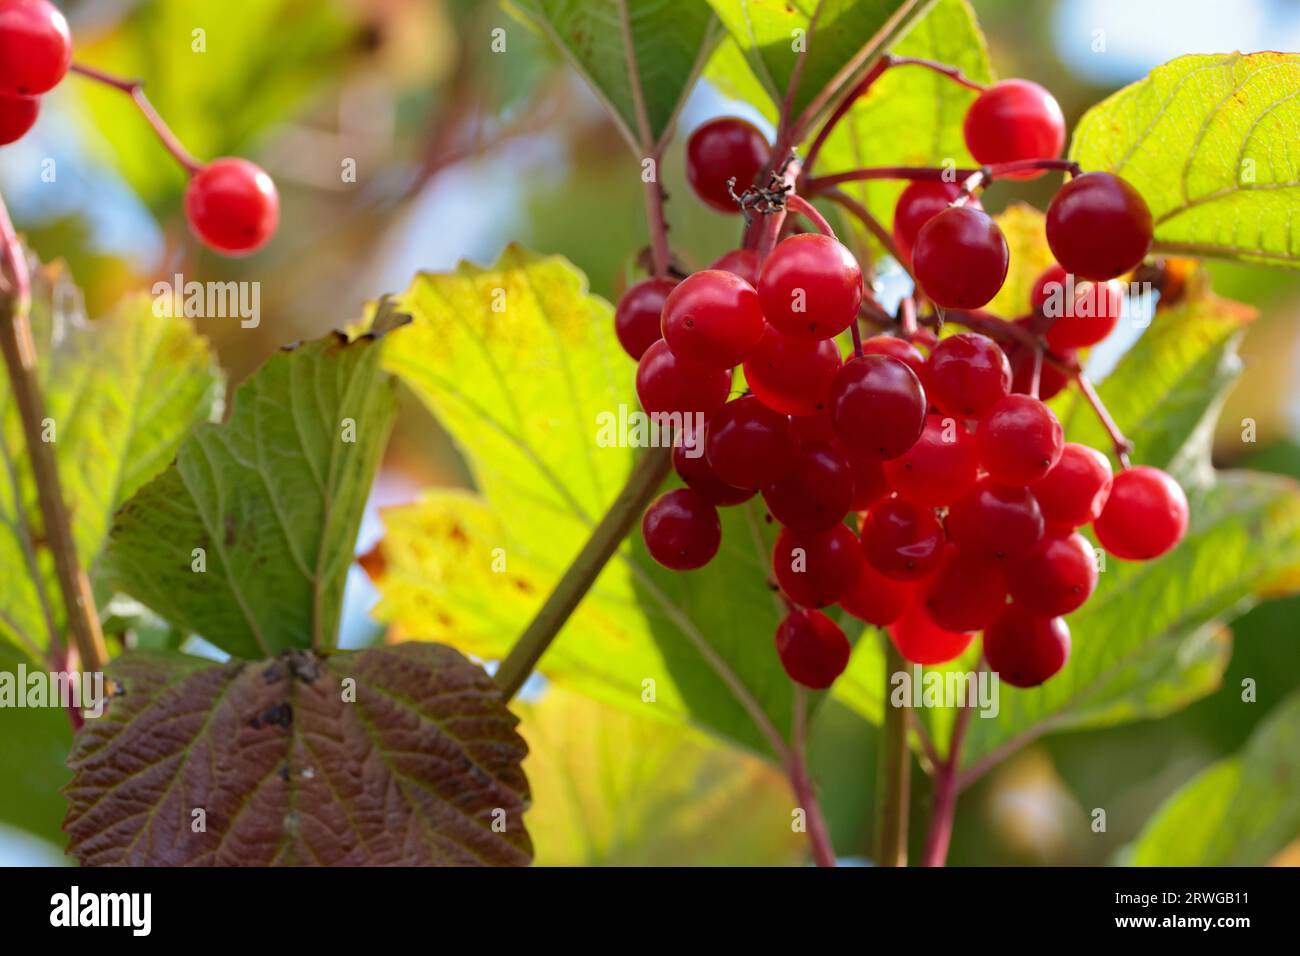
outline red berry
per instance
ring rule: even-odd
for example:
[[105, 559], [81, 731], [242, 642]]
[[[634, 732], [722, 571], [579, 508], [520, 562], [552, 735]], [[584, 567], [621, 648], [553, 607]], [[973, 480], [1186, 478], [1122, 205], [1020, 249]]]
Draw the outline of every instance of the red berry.
[[1000, 564], [987, 560], [980, 554], [965, 554], [956, 546], [948, 545], [938, 571], [923, 583], [921, 597], [928, 616], [938, 626], [953, 632], [966, 632], [982, 629], [994, 619], [1006, 604], [1007, 578]]
[[927, 397], [942, 413], [961, 418], [979, 418], [1009, 393], [1012, 381], [1010, 366], [1005, 353], [991, 338], [975, 333], [962, 333], [943, 339], [934, 347], [927, 362]]
[[1113, 480], [1110, 462], [1102, 452], [1085, 445], [1071, 442], [1064, 445], [1060, 459], [1044, 478], [1034, 484], [1031, 489], [1041, 508], [1044, 518], [1048, 524], [1063, 528], [1075, 528], [1094, 522], [1102, 511], [1110, 494]]
[[676, 472], [686, 485], [699, 493], [716, 506], [729, 506], [742, 503], [754, 496], [756, 490], [736, 488], [725, 483], [715, 474], [703, 452], [703, 442], [685, 443], [679, 441], [673, 448], [673, 462]]
[[926, 359], [916, 347], [902, 338], [890, 335], [877, 335], [862, 340], [862, 354], [879, 354], [891, 356], [907, 364], [924, 384]]
[[823, 410], [807, 415], [791, 416], [791, 426], [797, 442], [802, 446], [829, 444], [838, 444], [838, 439], [828, 412]]
[[891, 641], [902, 656], [910, 662], [927, 666], [942, 664], [959, 657], [970, 644], [975, 634], [948, 631], [930, 619], [922, 603], [914, 602], [888, 630]]
[[661, 339], [651, 345], [643, 354], [639, 362], [636, 377], [636, 389], [642, 407], [646, 413], [653, 415], [686, 414], [701, 413], [708, 417], [723, 406], [730, 392], [732, 373], [730, 369], [709, 369], [678, 358], [673, 355], [666, 342]]
[[[965, 141], [972, 156], [983, 166], [1029, 159], [1051, 159], [1059, 156], [1065, 140], [1065, 119], [1055, 98], [1040, 85], [1023, 79], [1007, 79], [991, 85], [976, 98], [967, 111], [963, 128]], [[1042, 175], [1042, 171], [1027, 171], [1007, 178], [1028, 179]]]
[[757, 287], [762, 263], [757, 251], [750, 249], [737, 249], [726, 253], [715, 261], [709, 268], [730, 272], [742, 278], [752, 286]]
[[857, 539], [846, 525], [838, 524], [825, 531], [803, 532], [784, 528], [776, 540], [773, 553], [773, 569], [779, 585], [791, 600], [805, 607], [820, 607], [835, 603], [857, 583], [863, 559]]
[[950, 417], [932, 415], [927, 418], [923, 432], [917, 442], [903, 455], [884, 464], [885, 476], [899, 495], [919, 505], [933, 507], [948, 505], [966, 492], [975, 481], [978, 473], [978, 458], [974, 440], [962, 423]]
[[1042, 401], [1026, 395], [1012, 394], [1000, 400], [977, 425], [976, 438], [981, 464], [996, 482], [1013, 485], [1029, 485], [1043, 478], [1059, 460], [1064, 445], [1063, 430], [1054, 413]]
[[11, 96], [34, 96], [47, 92], [59, 83], [70, 67], [72, 55], [71, 36], [64, 15], [48, 0], [0, 0], [0, 94]]
[[39, 100], [35, 97], [12, 96], [0, 94], [0, 146], [7, 145], [21, 139], [35, 124], [39, 111]]
[[967, 310], [979, 308], [993, 299], [1004, 283], [1009, 266], [1009, 251], [1006, 240], [996, 222], [981, 210], [963, 206], [950, 207], [932, 218], [920, 231], [913, 252], [913, 265], [916, 278], [926, 295], [940, 307]]
[[864, 511], [881, 498], [890, 493], [891, 489], [884, 473], [882, 461], [874, 455], [857, 452], [850, 448], [845, 447], [840, 443], [850, 465], [854, 480], [854, 493], [850, 510]]
[[757, 287], [763, 311], [770, 323], [786, 334], [821, 339], [829, 338], [843, 331], [856, 320], [862, 296], [862, 276], [860, 267], [847, 248], [831, 237], [813, 233], [792, 236], [777, 244], [766, 260]]
[[673, 279], [651, 277], [638, 282], [628, 289], [618, 303], [615, 313], [615, 329], [617, 337], [625, 350], [634, 360], [638, 360], [650, 346], [661, 338], [661, 316], [666, 299], [677, 283]]
[[1045, 522], [1037, 501], [1027, 488], [999, 484], [987, 477], [978, 480], [970, 491], [951, 506], [946, 521], [948, 536], [967, 553], [994, 559], [1014, 558], [1031, 552], [1038, 546], [1044, 534]]
[[1108, 172], [1090, 172], [1074, 178], [1062, 186], [1050, 204], [1045, 223], [1046, 236], [1053, 255], [1064, 269], [1078, 277], [1098, 281], [1112, 279], [1135, 268], [1146, 256], [1153, 238], [1153, 224], [1150, 210], [1140, 194], [1124, 180]]
[[850, 454], [868, 455], [883, 461], [900, 456], [915, 444], [924, 427], [926, 406], [925, 393], [916, 375], [906, 364], [890, 356], [868, 355], [849, 360], [835, 376], [829, 396], [830, 410], [837, 434]]
[[662, 312], [662, 333], [674, 354], [702, 366], [731, 368], [740, 363], [757, 344], [763, 334], [765, 323], [756, 292], [746, 281], [730, 272], [718, 270], [706, 270], [692, 274], [677, 285], [668, 296]]
[[868, 563], [882, 574], [895, 580], [912, 581], [921, 579], [937, 568], [943, 558], [944, 546], [944, 529], [930, 509], [919, 506], [895, 496], [876, 502], [864, 515], [861, 532], [862, 551]]
[[915, 585], [894, 580], [879, 573], [864, 560], [857, 583], [840, 598], [839, 604], [845, 612], [867, 623], [880, 627], [895, 623], [911, 602], [915, 591]]
[[1127, 560], [1150, 560], [1167, 552], [1182, 539], [1187, 529], [1189, 515], [1187, 499], [1181, 487], [1165, 472], [1149, 466], [1137, 466], [1121, 472], [1115, 476], [1109, 498], [1094, 526], [1098, 539], [1105, 550], [1116, 557]]
[[704, 567], [716, 554], [721, 542], [721, 523], [716, 509], [704, 496], [689, 488], [678, 488], [663, 494], [647, 508], [642, 521], [642, 532], [649, 553], [658, 563], [672, 570], [683, 571]]
[[760, 488], [784, 478], [792, 470], [797, 447], [788, 417], [770, 409], [753, 396], [743, 396], [723, 406], [711, 417], [706, 430], [705, 448], [708, 462], [720, 480], [737, 488]]
[[688, 141], [686, 153], [688, 181], [698, 197], [709, 206], [724, 213], [738, 213], [740, 208], [730, 194], [728, 180], [735, 177], [734, 191], [738, 195], [754, 185], [757, 175], [767, 164], [770, 148], [763, 134], [750, 123], [734, 116], [710, 120], [695, 130]]
[[[1034, 350], [1016, 342], [1006, 342], [1003, 346], [1012, 370], [1012, 391], [1021, 394], [1031, 394], [1032, 381], [1035, 358]], [[1045, 401], [1062, 391], [1070, 382], [1069, 374], [1045, 360], [1040, 367], [1038, 397]], [[1075, 349], [1058, 350], [1059, 357], [1067, 362], [1078, 361]], [[1034, 316], [1028, 316], [1015, 320], [1016, 324], [1027, 329], [1032, 328]]]
[[[961, 184], [936, 181], [917, 180], [908, 184], [896, 202], [893, 224], [893, 236], [897, 249], [904, 258], [910, 260], [914, 244], [921, 229], [933, 217], [948, 208], [961, 191]], [[982, 208], [978, 200], [973, 197], [966, 204], [975, 208]]]
[[1046, 333], [1047, 344], [1055, 351], [1092, 346], [1105, 339], [1116, 326], [1120, 318], [1124, 300], [1123, 287], [1114, 280], [1103, 282], [1077, 281], [1058, 265], [1053, 265], [1039, 277], [1031, 293], [1031, 307], [1053, 321]]
[[839, 348], [832, 339], [818, 340], [784, 334], [769, 324], [765, 326], [761, 339], [745, 360], [743, 365], [746, 383], [756, 396], [766, 405], [774, 410], [797, 416], [812, 415], [825, 408], [832, 383], [842, 364]]
[[213, 161], [193, 175], [185, 195], [186, 214], [191, 228], [197, 238], [216, 251], [231, 256], [250, 254], [264, 245], [275, 232], [279, 219], [279, 198], [274, 182], [260, 167], [243, 159], [227, 157]]
[[1057, 533], [1047, 535], [1037, 550], [1013, 563], [1008, 572], [1010, 592], [1014, 600], [1026, 609], [1045, 617], [1068, 614], [1084, 604], [1095, 588], [1098, 574], [1092, 545], [1078, 533]]
[[792, 470], [787, 476], [764, 488], [762, 494], [772, 516], [783, 525], [801, 531], [823, 530], [843, 521], [851, 507], [854, 491], [854, 478], [848, 462], [842, 454], [830, 445], [802, 447], [795, 456]]
[[1059, 617], [1047, 618], [1039, 616], [1012, 602], [984, 632], [984, 654], [990, 669], [997, 673], [1002, 681], [1019, 688], [1028, 688], [1040, 685], [1060, 671], [1068, 658], [1070, 650], [1070, 633], [1066, 622]]
[[777, 651], [784, 669], [793, 681], [811, 689], [820, 690], [827, 689], [846, 668], [851, 652], [851, 645], [839, 627], [826, 615], [817, 611], [791, 610], [778, 626], [775, 639]]

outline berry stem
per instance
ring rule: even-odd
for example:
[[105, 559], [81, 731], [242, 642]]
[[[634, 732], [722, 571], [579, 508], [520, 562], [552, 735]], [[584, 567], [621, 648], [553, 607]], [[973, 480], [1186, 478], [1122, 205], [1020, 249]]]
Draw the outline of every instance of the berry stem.
[[799, 806], [805, 813], [807, 831], [815, 863], [819, 867], [835, 867], [837, 863], [830, 834], [819, 804], [806, 764], [807, 696], [803, 687], [795, 683], [794, 688], [793, 715], [794, 724], [787, 768], [792, 788]]
[[[933, 781], [934, 798], [922, 861], [922, 865], [928, 867], [940, 867], [945, 865], [953, 827], [960, 780], [959, 775], [961, 750], [974, 708], [974, 702], [968, 698], [962, 704], [955, 719], [947, 759], [936, 765]], [[983, 670], [982, 661], [979, 670]]]
[[1076, 365], [1072, 370], [1080, 391], [1097, 416], [1111, 441], [1116, 456], [1122, 469], [1127, 469], [1131, 465], [1129, 456], [1133, 446], [1132, 442], [1125, 437], [1090, 381]]
[[671, 448], [649, 448], [633, 468], [626, 483], [579, 553], [521, 636], [517, 640], [496, 672], [495, 679], [506, 701], [513, 698], [636, 522], [667, 476], [671, 466]]
[[165, 147], [177, 161], [191, 176], [204, 166], [188, 152], [158, 113], [144, 92], [143, 81], [123, 79], [84, 64], [74, 63], [70, 66], [70, 72], [76, 73], [124, 93], [130, 97]]
[[909, 57], [900, 57], [888, 55], [889, 66], [915, 66], [924, 68], [946, 76], [957, 84], [974, 91], [981, 92], [987, 89], [987, 85], [973, 80], [966, 76], [960, 68], [929, 59]]
[[833, 229], [829, 223], [814, 206], [804, 199], [796, 194], [791, 194], [786, 197], [787, 208], [791, 211], [798, 213], [811, 221], [822, 234], [833, 238], [837, 238]]
[[3, 200], [0, 196], [0, 343], [21, 420], [44, 526], [45, 541], [52, 555], [69, 627], [72, 633], [81, 667], [90, 672], [101, 671], [108, 658], [90, 582], [78, 559], [70, 514], [66, 505], [53, 446], [43, 438], [47, 413], [39, 381], [38, 363], [29, 318], [31, 287], [26, 257]]
[[1072, 160], [1050, 159], [1027, 159], [973, 168], [898, 166], [866, 167], [820, 177], [812, 177], [806, 181], [804, 192], [810, 195], [819, 195], [843, 183], [884, 179], [900, 179], [912, 181], [966, 182], [964, 188], [972, 191], [1000, 178], [1032, 170], [1063, 170], [1074, 176], [1081, 172], [1079, 165]]
[[908, 711], [889, 703], [893, 693], [893, 675], [905, 669], [907, 664], [890, 640], [882, 635], [885, 651], [885, 705], [877, 781], [877, 832], [876, 864], [885, 867], [903, 867], [907, 865], [911, 759], [908, 747]]
[[841, 190], [833, 189], [824, 193], [825, 198], [835, 203], [859, 220], [866, 229], [881, 245], [885, 250], [904, 269], [915, 284], [915, 279], [897, 247], [890, 232], [870, 213], [864, 205]]
[[[668, 275], [671, 256], [667, 236], [667, 228], [663, 206], [663, 192], [657, 178], [644, 184], [644, 193], [653, 272], [656, 277], [662, 278]], [[658, 157], [654, 163], [658, 168]]]
[[1033, 362], [1029, 393], [1033, 398], [1038, 398], [1040, 390], [1042, 369], [1044, 361], [1043, 349], [1037, 346], [1032, 352]]

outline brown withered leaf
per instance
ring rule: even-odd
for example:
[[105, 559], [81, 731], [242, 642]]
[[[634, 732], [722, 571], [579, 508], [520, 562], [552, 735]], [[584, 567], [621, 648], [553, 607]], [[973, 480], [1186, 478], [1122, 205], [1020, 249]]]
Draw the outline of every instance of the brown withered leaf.
[[521, 818], [530, 794], [521, 764], [527, 748], [492, 682], [483, 671], [446, 645], [420, 643], [322, 655], [297, 649], [258, 663], [234, 660], [221, 664], [177, 654], [132, 653], [115, 660], [108, 672], [117, 689], [101, 718], [90, 719], [78, 734], [69, 761], [75, 775], [67, 788], [69, 851], [85, 865], [519, 865], [529, 863], [533, 849]]

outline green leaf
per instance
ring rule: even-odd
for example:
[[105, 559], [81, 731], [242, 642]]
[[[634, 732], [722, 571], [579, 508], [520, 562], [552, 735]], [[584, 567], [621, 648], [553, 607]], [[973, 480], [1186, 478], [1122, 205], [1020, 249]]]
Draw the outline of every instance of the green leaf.
[[688, 858], [695, 865], [791, 865], [806, 857], [806, 840], [789, 826], [794, 802], [786, 779], [778, 769], [684, 727], [673, 727], [645, 714], [654, 705], [642, 704], [642, 713], [614, 708], [551, 686], [540, 702], [517, 704], [530, 753], [525, 763], [533, 798], [526, 820], [536, 842], [536, 863], [545, 866], [673, 866]]
[[[885, 72], [850, 110], [826, 142], [818, 161], [818, 176], [868, 166], [930, 166], [951, 162], [956, 167], [976, 166], [964, 143], [963, 118], [976, 93], [927, 68], [900, 65]], [[891, 54], [933, 60], [957, 67], [976, 83], [993, 80], [986, 45], [967, 0], [939, 0], [889, 47]], [[892, 222], [894, 207], [906, 183], [900, 180], [878, 180], [843, 185], [844, 190], [865, 203], [868, 210], [888, 228]]]
[[[167, 466], [189, 426], [210, 417], [220, 398], [220, 380], [205, 340], [196, 335], [187, 319], [154, 316], [148, 296], [132, 297], [110, 316], [89, 323], [76, 307], [77, 292], [58, 268], [38, 272], [32, 310], [32, 326], [49, 423], [46, 431], [55, 448], [63, 492], [72, 516], [78, 555], [83, 567], [92, 567], [105, 543], [112, 513], [146, 481]], [[41, 516], [17, 406], [5, 379], [0, 384], [0, 540], [0, 636], [14, 642], [35, 659], [63, 629], [63, 610], [51, 558], [44, 545]]]
[[482, 670], [445, 645], [411, 644], [346, 653], [285, 652], [273, 661], [217, 663], [177, 654], [136, 652], [114, 660], [107, 673], [118, 686], [102, 717], [88, 721], [77, 735], [69, 762], [75, 776], [67, 787], [69, 851], [85, 865], [504, 865], [528, 863], [532, 849], [521, 819], [529, 788], [520, 765], [527, 750], [494, 684]]
[[331, 648], [335, 643], [343, 588], [368, 490], [387, 438], [395, 408], [395, 385], [381, 369], [378, 333], [351, 340], [337, 333], [276, 355], [236, 391], [229, 421], [197, 427], [181, 446], [175, 462], [127, 503], [115, 520], [105, 567], [118, 586], [184, 631], [196, 633], [236, 657], [254, 659], [295, 647]]
[[[70, 779], [65, 761], [72, 742], [72, 732], [68, 713], [60, 707], [26, 707], [6, 706], [0, 713], [0, 766], [6, 769], [0, 777], [0, 822], [32, 833], [56, 845], [62, 842], [61, 825], [63, 806], [58, 790]], [[0, 644], [0, 675], [13, 675], [2, 679], [17, 681], [20, 665], [26, 665], [30, 671], [34, 665], [20, 654], [17, 648]]]
[[[484, 658], [502, 658], [580, 549], [632, 470], [636, 451], [601, 442], [602, 417], [639, 411], [633, 388], [634, 367], [614, 338], [611, 306], [588, 294], [584, 278], [563, 259], [539, 257], [512, 246], [491, 269], [464, 264], [454, 274], [418, 276], [400, 302], [416, 321], [386, 349], [385, 362], [425, 402], [464, 453], [478, 493], [432, 492], [416, 505], [386, 511], [384, 544], [365, 560], [383, 595], [376, 613], [410, 637], [446, 641]], [[687, 717], [762, 753], [771, 749], [735, 693], [737, 685], [781, 732], [789, 732], [793, 694], [770, 642], [778, 614], [767, 584], [767, 543], [755, 539], [754, 514], [742, 507], [725, 514], [723, 551], [708, 568], [684, 576], [665, 572], [644, 554], [637, 533], [606, 568], [540, 662], [543, 673], [611, 702], [677, 721]], [[711, 665], [701, 657], [701, 647], [717, 656]]]
[[1262, 866], [1300, 835], [1300, 694], [1293, 694], [1275, 708], [1258, 727], [1240, 753], [1211, 765], [1166, 802], [1135, 842], [1133, 863], [1144, 866]]
[[704, 2], [666, 0], [512, 0], [513, 6], [543, 30], [602, 99], [634, 151], [641, 157], [658, 155], [671, 133], [678, 111], [704, 65], [718, 35], [712, 13]]
[[1026, 203], [1014, 202], [994, 217], [1006, 238], [1010, 253], [1008, 274], [1002, 288], [984, 310], [1008, 319], [1013, 319], [1028, 314], [1032, 289], [1039, 276], [1055, 262], [1045, 238], [1045, 215]]
[[1076, 128], [1069, 155], [1088, 170], [1108, 170], [1124, 177], [1143, 194], [1155, 219], [1155, 250], [1189, 255], [1239, 259], [1292, 267], [1300, 266], [1300, 226], [1291, 214], [1300, 196], [1300, 156], [1291, 148], [1300, 115], [1300, 53], [1268, 53], [1183, 56], [1152, 71], [1148, 77], [1116, 93], [1087, 112]]
[[708, 0], [727, 29], [743, 51], [755, 76], [760, 80], [775, 103], [784, 102], [797, 66], [803, 60], [792, 101], [792, 116], [799, 117], [828, 86], [846, 87], [906, 28], [907, 24], [929, 6], [929, 0]]

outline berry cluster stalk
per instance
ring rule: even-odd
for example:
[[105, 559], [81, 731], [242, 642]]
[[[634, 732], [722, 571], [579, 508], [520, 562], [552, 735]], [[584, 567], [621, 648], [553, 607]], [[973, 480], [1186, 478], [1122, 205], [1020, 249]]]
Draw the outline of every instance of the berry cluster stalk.
[[95, 68], [74, 62], [70, 67], [70, 71], [124, 93], [130, 97], [170, 154], [192, 175], [202, 169], [202, 164], [188, 152], [155, 109], [144, 92], [142, 81], [122, 79]]
[[64, 498], [54, 450], [43, 436], [47, 415], [38, 377], [38, 365], [29, 318], [31, 295], [27, 261], [5, 205], [0, 196], [0, 343], [21, 419], [43, 520], [46, 542], [52, 554], [68, 622], [80, 661], [80, 669], [99, 672], [105, 666], [107, 654], [90, 583], [77, 555], [70, 514]]

